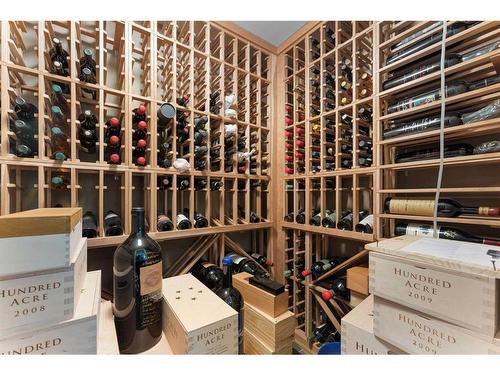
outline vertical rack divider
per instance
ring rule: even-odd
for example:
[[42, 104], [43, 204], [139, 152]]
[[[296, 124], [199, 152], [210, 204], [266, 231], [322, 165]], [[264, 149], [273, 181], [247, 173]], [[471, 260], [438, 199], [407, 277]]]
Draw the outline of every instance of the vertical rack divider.
[[[194, 21], [185, 21], [189, 23], [189, 43], [190, 47], [189, 58], [189, 92], [191, 95], [190, 105], [191, 109], [190, 114], [190, 122], [191, 126], [189, 127], [190, 135], [189, 148], [190, 146], [190, 163], [193, 171], [195, 167], [194, 144], [194, 103], [195, 98], [194, 85], [194, 71], [195, 67], [194, 50]], [[194, 185], [194, 176], [195, 175], [191, 174], [191, 178], [189, 190], [189, 213], [190, 221], [194, 223], [195, 194]]]

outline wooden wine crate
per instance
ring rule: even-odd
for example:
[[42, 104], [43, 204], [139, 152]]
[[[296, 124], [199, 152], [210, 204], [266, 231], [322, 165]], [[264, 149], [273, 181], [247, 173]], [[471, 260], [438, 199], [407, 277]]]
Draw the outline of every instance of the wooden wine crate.
[[374, 332], [376, 336], [396, 346], [410, 354], [500, 354], [500, 337], [495, 338], [473, 331], [458, 326], [375, 296], [374, 303]]
[[368, 295], [361, 294], [357, 292], [351, 290], [350, 293], [350, 305], [354, 307], [358, 305], [365, 300], [368, 296]]
[[87, 270], [87, 238], [81, 238], [74, 257], [69, 267], [65, 267], [41, 272], [21, 274], [14, 278], [0, 277], [0, 336], [9, 336], [72, 318], [78, 303], [82, 286], [84, 282]]
[[369, 274], [368, 267], [357, 266], [347, 269], [347, 288], [351, 290], [359, 293], [365, 295], [369, 295], [369, 286], [368, 288], [369, 280]]
[[187, 274], [164, 279], [162, 288], [164, 297], [163, 310], [163, 329], [172, 350], [175, 354], [238, 354], [238, 313], [228, 305], [214, 293], [206, 287], [191, 274]]
[[102, 300], [100, 305], [98, 338], [98, 354], [110, 354], [115, 355], [120, 354], [119, 349], [116, 330], [114, 321], [114, 317], [112, 309], [113, 307], [111, 301], [106, 301]]
[[273, 317], [261, 311], [252, 305], [245, 302], [245, 310], [244, 321], [245, 329], [248, 331], [267, 347], [271, 349], [274, 352], [284, 353], [292, 344], [295, 328], [297, 324], [295, 314], [289, 311], [286, 312], [276, 317]]
[[368, 249], [377, 251], [370, 251], [370, 292], [378, 296], [437, 318], [492, 337], [497, 333], [499, 324], [500, 282], [499, 282], [500, 272], [492, 270], [491, 257], [485, 253], [492, 247], [455, 241], [405, 236], [379, 242], [378, 246], [374, 244], [367, 245]]
[[39, 271], [69, 266], [73, 258], [82, 237], [82, 208], [42, 208], [6, 215], [0, 217], [0, 256], [2, 260], [0, 264], [0, 277], [11, 276], [15, 274]]
[[233, 275], [233, 286], [240, 291], [246, 303], [247, 303], [255, 307], [261, 311], [273, 317], [276, 317], [288, 311], [288, 292], [286, 291], [276, 296], [255, 286], [250, 284], [248, 279], [254, 275], [244, 272], [242, 272], [237, 274]]
[[99, 317], [101, 286], [101, 275], [100, 271], [94, 271], [88, 273], [82, 286], [77, 293], [81, 294], [78, 305], [74, 315], [71, 319], [51, 325], [45, 326], [26, 333], [0, 339], [0, 354], [97, 354], [97, 335], [99, 323]]
[[373, 330], [373, 303], [374, 297], [370, 295], [346, 315], [341, 319], [341, 354], [354, 354], [369, 355], [392, 354], [403, 354], [401, 350], [375, 337]]
[[244, 332], [244, 354], [263, 354], [267, 355], [282, 354], [291, 354], [292, 352], [293, 339], [289, 340], [285, 343], [279, 348], [274, 349], [268, 346], [262, 341], [250, 330], [245, 327]]

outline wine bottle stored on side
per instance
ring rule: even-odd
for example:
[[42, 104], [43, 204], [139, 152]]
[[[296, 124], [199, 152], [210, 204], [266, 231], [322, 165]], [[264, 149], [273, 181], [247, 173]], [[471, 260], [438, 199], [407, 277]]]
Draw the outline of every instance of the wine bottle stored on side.
[[273, 262], [265, 256], [257, 253], [252, 253], [251, 256], [255, 261], [265, 267], [269, 267], [273, 265]]
[[[385, 213], [405, 215], [428, 216], [433, 216], [436, 202], [433, 200], [418, 199], [396, 198], [388, 197], [384, 202]], [[443, 217], [454, 217], [462, 215], [495, 216], [500, 216], [500, 208], [498, 207], [479, 206], [471, 207], [465, 207], [455, 200], [447, 198], [440, 198], [437, 205], [437, 215]]]
[[157, 220], [157, 230], [161, 232], [166, 231], [170, 231], [174, 229], [174, 228], [173, 224], [171, 220], [167, 215], [161, 214], [159, 214]]
[[368, 233], [373, 233], [373, 216], [374, 215], [370, 214], [356, 224], [355, 229], [357, 232]]
[[244, 323], [244, 300], [241, 294], [237, 289], [232, 286], [233, 260], [230, 256], [226, 256], [223, 258], [224, 274], [223, 287], [217, 291], [217, 295], [226, 303], [235, 310], [238, 314], [238, 343], [239, 353], [243, 353], [243, 345]]
[[82, 236], [84, 237], [91, 238], [95, 238], [97, 235], [97, 219], [95, 215], [90, 211], [86, 211], [82, 218]]
[[[347, 214], [342, 217], [339, 221], [337, 225], [337, 228], [343, 230], [352, 230], [353, 228], [353, 214], [352, 212], [348, 212]], [[359, 213], [359, 220], [361, 221], [370, 214], [367, 210], [361, 210]]]
[[330, 270], [336, 267], [340, 264], [340, 260], [338, 258], [334, 258], [332, 259], [322, 259], [319, 261], [312, 263], [310, 269], [305, 269], [302, 273], [302, 277], [306, 277], [312, 274], [315, 278], [320, 276]]
[[246, 257], [233, 253], [227, 255], [232, 258], [234, 265], [234, 273], [246, 272], [255, 275], [264, 277], [268, 276], [266, 272], [260, 268], [254, 260]]
[[323, 300], [327, 301], [337, 296], [344, 299], [347, 299], [349, 295], [349, 290], [346, 285], [346, 276], [342, 276], [335, 279], [330, 283], [328, 283], [328, 290], [323, 291], [321, 294]]
[[152, 347], [162, 338], [162, 304], [163, 300], [162, 287], [163, 266], [161, 248], [159, 244], [147, 235], [145, 227], [145, 209], [141, 208], [132, 208], [132, 231], [129, 237], [115, 250], [113, 271], [114, 277], [113, 287], [114, 295], [113, 310], [120, 353], [134, 354], [142, 352]]
[[[500, 246], [500, 238], [491, 238], [475, 236], [468, 233], [460, 229], [446, 226], [437, 226], [437, 233], [439, 238], [460, 241], [476, 243], [489, 245]], [[430, 237], [434, 237], [434, 233], [433, 226], [427, 224], [413, 223], [396, 223], [395, 232], [395, 236], [406, 235]]]
[[104, 228], [105, 236], [118, 236], [123, 234], [123, 229], [121, 220], [120, 216], [110, 209], [106, 214], [104, 218]]
[[180, 213], [177, 216], [177, 229], [182, 230], [190, 229], [192, 228], [192, 224], [190, 221], [184, 214]]
[[223, 287], [224, 274], [223, 270], [219, 267], [214, 264], [207, 262], [197, 262], [191, 271], [192, 274], [208, 288], [215, 292]]
[[315, 342], [322, 344], [329, 342], [340, 342], [340, 334], [330, 322], [326, 322], [318, 326], [313, 329], [310, 337], [309, 338], [310, 341]]

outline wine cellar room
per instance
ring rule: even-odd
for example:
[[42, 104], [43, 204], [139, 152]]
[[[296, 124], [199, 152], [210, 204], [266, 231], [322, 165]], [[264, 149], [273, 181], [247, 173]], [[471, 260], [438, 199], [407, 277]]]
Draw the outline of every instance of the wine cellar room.
[[26, 21], [0, 20], [0, 305], [0, 354], [309, 354], [500, 354], [500, 21], [352, 21], [344, 20], [322, 21], [106, 21]]

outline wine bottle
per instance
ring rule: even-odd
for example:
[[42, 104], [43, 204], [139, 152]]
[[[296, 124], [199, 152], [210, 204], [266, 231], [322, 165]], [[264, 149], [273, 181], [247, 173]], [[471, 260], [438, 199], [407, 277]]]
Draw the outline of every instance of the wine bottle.
[[[414, 134], [428, 131], [440, 128], [441, 119], [440, 115], [433, 115], [435, 116], [426, 117], [411, 121], [410, 122], [396, 123], [390, 128], [383, 130], [383, 138], [388, 139], [410, 134]], [[457, 113], [446, 113], [444, 121], [444, 128], [460, 125], [462, 124], [461, 116]]]
[[251, 256], [256, 262], [265, 267], [267, 266], [268, 267], [273, 266], [273, 262], [265, 256], [257, 253], [252, 253]]
[[190, 229], [192, 228], [192, 224], [188, 218], [184, 215], [181, 213], [180, 212], [177, 216], [177, 229], [182, 230]]
[[468, 90], [471, 91], [477, 90], [482, 88], [496, 84], [500, 82], [500, 75], [496, 75], [487, 78], [474, 81], [469, 83], [468, 86]]
[[70, 114], [70, 110], [66, 99], [63, 94], [63, 90], [59, 84], [52, 84], [52, 104], [58, 106], [62, 111], [65, 115], [66, 115]]
[[147, 137], [147, 123], [144, 121], [140, 121], [137, 125], [132, 137], [133, 145], [139, 140], [145, 140]]
[[177, 182], [177, 189], [180, 191], [185, 190], [190, 187], [190, 182], [189, 178], [179, 178]]
[[171, 220], [167, 215], [163, 214], [159, 214], [157, 220], [157, 230], [161, 232], [164, 231], [170, 231], [174, 229], [174, 228], [173, 224]]
[[244, 300], [241, 294], [237, 289], [232, 286], [233, 260], [230, 256], [226, 256], [223, 258], [224, 274], [223, 287], [217, 291], [217, 295], [226, 303], [235, 310], [238, 314], [238, 347], [239, 353], [243, 353], [243, 345], [244, 323]]
[[223, 287], [224, 274], [223, 270], [219, 267], [214, 264], [207, 262], [197, 262], [191, 271], [192, 275], [196, 277], [200, 281], [208, 288], [214, 292], [218, 290]]
[[254, 260], [245, 257], [234, 253], [228, 254], [228, 256], [233, 259], [234, 267], [233, 272], [236, 273], [246, 272], [255, 275], [264, 277], [268, 276], [266, 272], [260, 268]]
[[[396, 198], [389, 197], [385, 199], [384, 207], [386, 213], [404, 215], [429, 216], [434, 216], [435, 200]], [[494, 207], [481, 206], [473, 207], [465, 207], [455, 200], [447, 198], [440, 198], [437, 207], [437, 215], [443, 217], [454, 217], [462, 215], [496, 216], [500, 216], [500, 207]]]
[[444, 23], [441, 21], [432, 24], [414, 33], [403, 39], [397, 43], [391, 46], [391, 50], [393, 50], [401, 47], [408, 44], [409, 43], [413, 40], [428, 32], [433, 30], [438, 27], [442, 25]]
[[[439, 100], [441, 97], [441, 90], [438, 88], [418, 94], [417, 94], [412, 97], [406, 98], [401, 99], [389, 104], [387, 111], [388, 114], [394, 113], [416, 107]], [[463, 81], [457, 81], [451, 83], [445, 87], [445, 97], [450, 97], [464, 93], [468, 90], [468, 85]]]
[[323, 291], [321, 294], [323, 300], [327, 301], [337, 296], [344, 299], [347, 299], [349, 295], [349, 291], [346, 285], [346, 276], [342, 276], [335, 279], [330, 283], [328, 283], [328, 290]]
[[363, 218], [357, 225], [356, 223], [355, 229], [357, 232], [368, 233], [373, 233], [373, 215], [371, 214]]
[[373, 118], [372, 111], [366, 107], [360, 107], [358, 110], [358, 112], [359, 118], [363, 120], [371, 123], [373, 120]]
[[[439, 147], [433, 147], [429, 148], [425, 148], [412, 151], [402, 152], [397, 152], [395, 158], [395, 163], [412, 162], [410, 161], [424, 160], [435, 159], [440, 157], [440, 151]], [[456, 144], [445, 146], [444, 151], [444, 158], [472, 155], [475, 148], [472, 145], [464, 143]]]
[[330, 270], [336, 267], [341, 263], [340, 259], [336, 258], [330, 259], [322, 259], [313, 263], [310, 268], [311, 269], [306, 269], [302, 272], [302, 276], [305, 277], [311, 275], [315, 278], [320, 276]]
[[[390, 78], [382, 83], [383, 90], [387, 90], [395, 87], [440, 70], [441, 66], [440, 58], [433, 58], [432, 59], [417, 63], [409, 67], [405, 66], [404, 68], [391, 72]], [[461, 62], [461, 57], [457, 54], [447, 54], [445, 61], [445, 67], [449, 67], [457, 64]]]
[[89, 48], [84, 48], [83, 51], [83, 55], [81, 59], [80, 60], [80, 70], [81, 72], [84, 68], [88, 68], [94, 76], [97, 74], [96, 65], [96, 63], [93, 57], [93, 53], [91, 49]]
[[70, 149], [68, 141], [68, 136], [64, 133], [62, 131], [59, 127], [53, 127], [51, 130], [51, 158], [55, 160], [62, 161], [67, 160], [70, 156]]
[[137, 165], [138, 166], [145, 166], [146, 164], [146, 157], [145, 159], [146, 153], [146, 141], [143, 139], [139, 139], [136, 144], [134, 149], [133, 150], [132, 154], [133, 158], [133, 163]]
[[15, 133], [16, 137], [16, 145], [15, 152], [16, 156], [21, 157], [32, 157], [36, 154], [38, 149], [37, 144], [35, 140], [35, 131], [33, 127], [24, 121], [17, 119], [10, 126], [11, 130]]
[[57, 106], [52, 106], [51, 109], [52, 127], [57, 127], [61, 129], [64, 133], [70, 134], [70, 129], [68, 124], [67, 117], [62, 113], [61, 109]]
[[95, 215], [90, 211], [86, 211], [82, 218], [82, 236], [84, 237], [91, 238], [95, 238], [97, 235], [97, 219]]
[[[69, 62], [68, 64], [69, 55], [67, 51], [62, 47], [62, 44], [59, 38], [52, 38], [52, 42], [53, 46], [49, 51], [49, 57], [52, 63], [52, 67], [51, 69], [52, 73], [57, 74], [64, 76], [69, 76]], [[56, 62], [60, 64], [61, 68], [60, 70], [54, 69], [54, 65]]]
[[[89, 68], [86, 67], [82, 69], [81, 70], [79, 77], [80, 81], [92, 84], [96, 84], [97, 82], [95, 75], [92, 72]], [[82, 96], [86, 98], [95, 100], [97, 95], [95, 90], [87, 87], [83, 87], [81, 88], [82, 92]]]
[[322, 220], [322, 226], [328, 228], [335, 228], [336, 226], [336, 211], [334, 210], [326, 210], [326, 212], [325, 216]]
[[320, 210], [313, 209], [313, 214], [311, 218], [311, 225], [316, 226], [320, 226], [322, 221], [321, 217], [321, 213]]
[[142, 352], [152, 347], [161, 340], [162, 332], [162, 306], [163, 302], [162, 287], [163, 264], [161, 248], [159, 244], [147, 235], [145, 228], [145, 209], [141, 208], [132, 208], [132, 230], [130, 236], [115, 250], [113, 271], [114, 277], [113, 288], [114, 294], [113, 311], [120, 353], [134, 354]]
[[309, 338], [310, 341], [315, 342], [322, 344], [329, 342], [340, 342], [340, 334], [330, 322], [326, 322], [318, 326], [313, 329], [310, 337]]
[[[205, 218], [203, 214], [196, 212], [194, 214], [194, 223], [193, 227], [196, 228], [203, 228], [208, 227], [208, 220]], [[188, 209], [184, 209], [184, 212], [187, 216], [189, 212], [189, 210]]]
[[119, 164], [121, 159], [120, 155], [121, 151], [121, 142], [119, 137], [114, 135], [108, 139], [106, 149], [106, 158], [108, 163], [111, 164]]
[[[353, 228], [353, 221], [352, 223], [353, 218], [353, 214], [350, 210], [346, 215], [343, 216], [337, 224], [337, 228], [343, 230], [352, 230]], [[361, 221], [370, 214], [367, 210], [361, 210], [358, 215], [359, 215], [359, 221]]]
[[295, 221], [300, 224], [305, 224], [305, 210], [300, 208], [295, 218]]
[[[439, 238], [460, 241], [476, 243], [496, 246], [500, 246], [500, 239], [481, 237], [472, 235], [460, 229], [446, 226], [437, 226], [437, 231]], [[415, 223], [396, 223], [395, 234], [396, 236], [405, 235], [433, 237], [434, 233], [433, 226], [425, 224]]]
[[56, 175], [51, 178], [51, 188], [61, 190], [67, 189], [69, 184], [70, 184], [68, 179], [65, 176], [61, 175]]
[[223, 182], [219, 180], [211, 180], [210, 183], [210, 190], [215, 191], [220, 190], [223, 186]]
[[[157, 125], [158, 129], [163, 129], [167, 127], [172, 121], [176, 114], [176, 110], [174, 106], [172, 104], [168, 103], [162, 103], [158, 109], [157, 112]], [[144, 121], [146, 120], [142, 120], [140, 121]]]
[[108, 210], [104, 218], [104, 227], [105, 235], [108, 236], [118, 236], [123, 234], [123, 229], [121, 219], [114, 211], [110, 210]]

